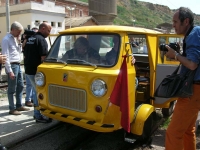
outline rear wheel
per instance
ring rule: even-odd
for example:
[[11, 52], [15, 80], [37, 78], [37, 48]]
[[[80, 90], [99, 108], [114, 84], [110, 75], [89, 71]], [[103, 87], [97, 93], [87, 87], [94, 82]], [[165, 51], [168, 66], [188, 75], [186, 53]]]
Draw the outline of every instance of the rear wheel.
[[171, 103], [170, 101], [170, 105], [169, 108], [162, 108], [162, 113], [164, 117], [168, 117], [171, 116], [174, 110], [175, 105], [176, 101], [172, 101]]

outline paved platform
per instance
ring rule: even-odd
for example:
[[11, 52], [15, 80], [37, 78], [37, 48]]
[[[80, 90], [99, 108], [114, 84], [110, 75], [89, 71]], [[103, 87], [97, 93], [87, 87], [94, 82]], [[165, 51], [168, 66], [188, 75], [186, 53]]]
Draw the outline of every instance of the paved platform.
[[[17, 143], [22, 140], [29, 138], [29, 137], [39, 133], [60, 123], [59, 121], [54, 120], [50, 123], [45, 123], [47, 124], [41, 123], [36, 123], [34, 119], [33, 118], [33, 107], [29, 107], [30, 109], [31, 110], [22, 112], [22, 115], [14, 116], [16, 115], [11, 115], [9, 114], [8, 101], [6, 91], [0, 91], [0, 143], [5, 146], [8, 147], [12, 146], [15, 143]], [[5, 74], [5, 68], [3, 68], [1, 72], [1, 77], [3, 76], [7, 76]], [[25, 100], [25, 95], [23, 95], [23, 99], [22, 101], [24, 106]], [[24, 73], [24, 68], [22, 65], [22, 70]]]
[[[30, 111], [26, 111], [22, 112], [22, 115], [14, 116], [16, 115], [11, 115], [7, 112], [9, 112], [8, 106], [8, 102], [7, 98], [0, 98], [0, 143], [5, 146], [9, 147], [15, 143], [16, 143], [33, 135], [42, 132], [47, 129], [58, 124], [60, 122], [55, 120], [54, 120], [50, 123], [36, 123], [34, 119], [33, 118], [33, 107], [29, 107], [30, 109]], [[23, 105], [25, 101], [25, 100], [23, 97]]]

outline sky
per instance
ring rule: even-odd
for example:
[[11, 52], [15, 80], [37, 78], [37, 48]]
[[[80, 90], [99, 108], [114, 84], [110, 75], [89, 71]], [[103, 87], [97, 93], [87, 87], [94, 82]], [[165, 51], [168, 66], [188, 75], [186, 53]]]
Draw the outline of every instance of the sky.
[[150, 3], [163, 5], [167, 6], [171, 9], [177, 9], [182, 6], [185, 7], [186, 7], [190, 8], [193, 13], [200, 15], [200, 0], [138, 0], [141, 1], [150, 2]]

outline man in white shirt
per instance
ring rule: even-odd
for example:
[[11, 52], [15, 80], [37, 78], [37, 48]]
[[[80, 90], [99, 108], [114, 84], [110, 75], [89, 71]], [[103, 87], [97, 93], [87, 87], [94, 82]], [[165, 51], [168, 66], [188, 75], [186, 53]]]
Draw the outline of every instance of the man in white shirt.
[[[25, 108], [22, 104], [22, 97], [24, 84], [23, 83], [23, 75], [22, 71], [20, 67], [21, 58], [20, 56], [22, 49], [21, 45], [17, 42], [17, 39], [21, 33], [23, 29], [23, 26], [18, 22], [13, 22], [11, 26], [11, 30], [9, 34], [8, 32], [4, 38], [3, 37], [2, 44], [2, 54], [6, 55], [7, 57], [7, 59], [5, 65], [5, 69], [8, 76], [8, 88], [7, 93], [9, 104], [9, 114], [16, 115], [21, 115], [20, 111], [27, 111], [31, 109]], [[16, 107], [14, 104], [14, 93], [16, 93]]]

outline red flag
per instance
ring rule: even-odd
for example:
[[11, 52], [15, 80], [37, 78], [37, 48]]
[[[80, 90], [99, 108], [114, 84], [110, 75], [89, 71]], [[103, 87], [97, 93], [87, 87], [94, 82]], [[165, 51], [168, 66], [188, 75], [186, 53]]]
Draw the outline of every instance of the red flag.
[[121, 126], [128, 132], [130, 132], [130, 122], [129, 117], [130, 119], [129, 110], [129, 100], [128, 93], [127, 70], [126, 56], [124, 56], [124, 59], [118, 76], [113, 90], [111, 94], [110, 99], [111, 103], [112, 103], [120, 107], [121, 115]]

